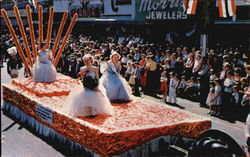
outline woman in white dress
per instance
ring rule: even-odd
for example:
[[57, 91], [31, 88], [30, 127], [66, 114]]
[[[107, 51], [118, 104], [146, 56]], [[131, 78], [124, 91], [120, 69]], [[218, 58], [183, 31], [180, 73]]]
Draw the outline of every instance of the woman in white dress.
[[51, 55], [51, 51], [46, 49], [47, 47], [47, 45], [44, 41], [41, 45], [41, 49], [38, 51], [38, 55], [36, 63], [34, 64], [33, 71], [33, 81], [38, 82], [52, 82], [56, 80], [57, 71], [56, 70], [54, 66], [51, 61], [52, 60]]
[[106, 97], [106, 93], [105, 89], [100, 86], [99, 85], [99, 79], [98, 70], [96, 67], [92, 66], [92, 56], [88, 54], [83, 57], [83, 58], [85, 66], [81, 68], [80, 73], [82, 77], [83, 81], [82, 80], [83, 85], [78, 86], [74, 89], [72, 89], [72, 91], [68, 98], [67, 98], [65, 107], [64, 108], [64, 112], [68, 113], [69, 115], [76, 116], [89, 116], [87, 117], [92, 118], [94, 117], [98, 114], [104, 114], [109, 115], [113, 114], [114, 111], [112, 106], [107, 96]]
[[119, 61], [120, 55], [116, 52], [115, 51], [111, 54], [110, 59], [110, 61], [106, 62], [108, 63], [104, 65], [101, 70], [103, 73], [103, 74], [100, 80], [100, 84], [103, 85], [107, 92], [107, 95], [110, 101], [115, 102], [128, 102], [132, 100], [132, 90], [130, 86], [124, 78], [120, 76], [121, 65]]

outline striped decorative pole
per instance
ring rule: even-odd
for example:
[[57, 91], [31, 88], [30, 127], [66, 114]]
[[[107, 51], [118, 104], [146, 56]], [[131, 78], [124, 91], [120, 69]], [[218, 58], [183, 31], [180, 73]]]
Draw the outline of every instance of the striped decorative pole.
[[53, 63], [56, 68], [57, 66], [57, 65], [63, 50], [66, 44], [66, 42], [74, 26], [74, 25], [76, 22], [78, 15], [79, 14], [75, 13], [72, 19], [68, 29], [66, 33], [64, 39], [63, 37], [63, 41], [60, 47], [56, 57], [54, 63]]
[[38, 11], [38, 36], [39, 40], [38, 38], [39, 42], [38, 45], [38, 49], [41, 49], [41, 44], [43, 41], [43, 7], [40, 5], [39, 4]]
[[17, 50], [20, 55], [25, 67], [26, 68], [29, 75], [32, 76], [32, 71], [31, 73], [30, 67], [29, 67], [24, 54], [23, 49], [22, 49], [17, 37], [15, 32], [11, 24], [9, 17], [8, 18], [7, 13], [5, 9], [1, 9], [1, 13], [5, 21], [10, 33], [17, 48]]
[[35, 37], [33, 24], [32, 17], [30, 10], [30, 5], [26, 5], [26, 12], [28, 23], [30, 34], [31, 41], [32, 51], [34, 55], [34, 61], [35, 61], [37, 56], [36, 41]]
[[53, 22], [54, 12], [54, 8], [52, 5], [50, 8], [49, 14], [49, 18], [47, 32], [46, 42], [48, 47], [49, 50], [50, 48], [51, 37]]
[[54, 58], [56, 50], [57, 50], [57, 46], [60, 40], [63, 29], [66, 22], [67, 17], [68, 13], [69, 12], [65, 11], [64, 12], [60, 26], [56, 37], [55, 40], [54, 45], [52, 51], [52, 60]]
[[17, 22], [21, 33], [24, 44], [24, 47], [28, 58], [29, 64], [30, 65], [32, 66], [33, 64], [33, 62], [30, 50], [28, 44], [27, 35], [26, 35], [22, 20], [21, 19], [19, 11], [16, 5], [15, 7], [14, 5], [13, 10], [14, 8], [14, 13], [16, 17]]

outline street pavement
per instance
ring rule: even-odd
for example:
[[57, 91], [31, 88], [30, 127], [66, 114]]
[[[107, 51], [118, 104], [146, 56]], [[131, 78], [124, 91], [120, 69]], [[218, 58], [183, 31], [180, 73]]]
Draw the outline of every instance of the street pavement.
[[[13, 120], [7, 116], [1, 111], [1, 132], [2, 136], [1, 143], [2, 157], [60, 157], [65, 156], [65, 148], [62, 146], [58, 146], [56, 142], [41, 138], [35, 133], [30, 129], [26, 127], [21, 125]], [[244, 122], [236, 121], [231, 122], [214, 117], [208, 115], [208, 109], [199, 107], [199, 105], [197, 102], [193, 102], [185, 99], [177, 98], [177, 103], [180, 105], [176, 108], [180, 108], [186, 111], [190, 111], [190, 112], [210, 118], [212, 121], [212, 128], [220, 130], [225, 132], [231, 136], [242, 146], [245, 142], [245, 138], [244, 134], [245, 124]], [[1, 83], [8, 83], [12, 80], [7, 73], [6, 66], [6, 62], [3, 68], [1, 68]], [[159, 99], [144, 95], [140, 97], [147, 99], [153, 100], [153, 101], [167, 105]], [[19, 73], [19, 77], [23, 77], [23, 68]], [[1, 91], [1, 105], [2, 103], [2, 89]]]

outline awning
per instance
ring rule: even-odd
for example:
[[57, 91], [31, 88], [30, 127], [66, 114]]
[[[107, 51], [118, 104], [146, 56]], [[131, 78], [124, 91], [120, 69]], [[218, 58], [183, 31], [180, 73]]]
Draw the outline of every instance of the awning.
[[146, 23], [144, 21], [134, 20], [123, 20], [108, 18], [110, 19], [106, 18], [79, 18], [78, 17], [77, 22], [88, 22], [99, 23], [114, 24], [135, 24], [142, 25]]
[[246, 20], [242, 21], [215, 21], [214, 24], [228, 24], [226, 25], [231, 24], [250, 24], [250, 21]]

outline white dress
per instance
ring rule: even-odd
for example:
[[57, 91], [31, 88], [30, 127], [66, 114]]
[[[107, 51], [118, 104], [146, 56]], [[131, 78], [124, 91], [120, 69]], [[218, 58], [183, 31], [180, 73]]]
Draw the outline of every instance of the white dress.
[[57, 71], [56, 70], [54, 66], [51, 62], [47, 57], [51, 55], [51, 51], [46, 51], [45, 54], [42, 50], [38, 51], [39, 57], [38, 55], [37, 60], [33, 67], [33, 81], [38, 82], [52, 82], [56, 80]]
[[133, 97], [132, 95], [132, 91], [131, 87], [123, 77], [118, 73], [119, 69], [119, 67], [114, 65], [112, 62], [113, 61], [110, 61], [102, 67], [101, 68], [104, 72], [101, 78], [100, 79], [100, 85], [102, 85], [105, 89], [107, 91], [107, 95], [110, 101], [122, 100], [123, 101], [131, 101]]
[[[221, 86], [215, 86], [215, 96], [217, 96], [215, 100], [214, 105], [221, 105], [222, 104], [221, 91], [222, 89], [221, 89]], [[218, 95], [218, 96], [217, 96]]]
[[[104, 88], [99, 85], [98, 89], [100, 90], [96, 91], [84, 88], [83, 85], [80, 85], [71, 90], [71, 94], [67, 97], [65, 105], [63, 108], [63, 112], [73, 116], [88, 116], [92, 115], [101, 114], [112, 115], [114, 112], [113, 106], [111, 104], [106, 94], [106, 92]], [[95, 73], [93, 72], [87, 72], [92, 74], [90, 75], [95, 77]]]
[[214, 102], [216, 101], [212, 101], [215, 97], [215, 89], [214, 88], [210, 88], [210, 89], [206, 102], [207, 105], [210, 106], [214, 105]]

